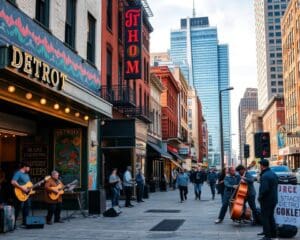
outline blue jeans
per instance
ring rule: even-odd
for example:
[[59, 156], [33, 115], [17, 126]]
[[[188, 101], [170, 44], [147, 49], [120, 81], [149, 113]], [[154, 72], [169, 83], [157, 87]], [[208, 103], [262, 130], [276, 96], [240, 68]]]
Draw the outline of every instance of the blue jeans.
[[118, 188], [114, 187], [112, 189], [111, 187], [112, 195], [112, 200], [111, 198], [112, 203], [112, 207], [120, 205], [119, 204], [120, 190]]
[[197, 196], [201, 194], [201, 190], [203, 185], [202, 183], [194, 183], [194, 191], [196, 196]]

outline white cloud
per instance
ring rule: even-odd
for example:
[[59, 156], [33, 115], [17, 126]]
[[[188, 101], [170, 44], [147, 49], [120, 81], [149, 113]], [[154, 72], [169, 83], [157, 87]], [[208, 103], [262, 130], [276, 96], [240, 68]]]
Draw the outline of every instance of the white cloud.
[[[231, 95], [232, 129], [232, 133], [237, 134], [233, 136], [233, 148], [238, 150], [238, 104], [244, 92], [247, 87], [256, 87], [256, 69], [255, 30], [253, 1], [245, 0], [195, 0], [196, 16], [209, 16], [210, 26], [217, 26], [219, 39], [220, 43], [226, 43], [229, 45], [230, 63], [230, 78], [231, 84], [234, 88]], [[150, 20], [155, 30], [151, 35], [151, 52], [167, 51], [170, 46], [170, 33], [171, 29], [179, 29], [180, 25], [180, 19], [192, 15], [193, 0], [147, 0], [155, 16]]]

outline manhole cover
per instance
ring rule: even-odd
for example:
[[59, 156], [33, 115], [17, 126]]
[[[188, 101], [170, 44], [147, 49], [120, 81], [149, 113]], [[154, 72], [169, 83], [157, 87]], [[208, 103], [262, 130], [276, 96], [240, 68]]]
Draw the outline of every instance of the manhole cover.
[[152, 231], [175, 231], [183, 224], [185, 220], [181, 219], [165, 219], [159, 223], [151, 229], [149, 230]]
[[151, 213], [179, 213], [180, 211], [181, 210], [169, 209], [149, 209], [151, 210], [147, 210], [146, 212]]

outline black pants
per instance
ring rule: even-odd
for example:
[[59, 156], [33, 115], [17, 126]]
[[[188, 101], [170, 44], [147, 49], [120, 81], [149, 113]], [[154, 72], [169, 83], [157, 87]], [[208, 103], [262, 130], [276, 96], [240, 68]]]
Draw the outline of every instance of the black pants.
[[136, 189], [137, 201], [140, 202], [142, 201], [144, 189], [144, 184], [142, 184], [138, 183]]
[[216, 183], [215, 182], [211, 182], [209, 183], [210, 187], [213, 200], [215, 196]]
[[54, 216], [54, 222], [56, 222], [60, 221], [60, 215], [62, 207], [62, 203], [60, 202], [56, 202], [58, 203], [48, 203], [48, 213], [46, 218], [48, 223], [52, 221], [53, 214]]
[[187, 186], [179, 186], [180, 196], [181, 201], [183, 201], [187, 199], [188, 190]]
[[22, 224], [25, 225], [26, 225], [26, 218], [29, 214], [29, 210], [31, 205], [30, 199], [27, 200], [23, 202], [19, 201], [15, 196], [14, 200], [15, 214], [15, 225], [16, 223], [20, 212], [22, 209]]
[[261, 219], [263, 227], [263, 231], [266, 237], [272, 238], [276, 237], [276, 225], [274, 217], [274, 211], [276, 206], [275, 205], [273, 206], [270, 204], [261, 202]]
[[253, 221], [255, 222], [259, 222], [260, 220], [259, 221], [259, 216], [256, 206], [255, 199], [255, 195], [251, 196], [248, 196], [246, 202], [248, 202], [249, 206], [252, 211], [253, 217]]
[[131, 202], [130, 202], [132, 194], [132, 187], [129, 187], [125, 186], [124, 189], [126, 199], [125, 200], [125, 207], [127, 207], [131, 205]]

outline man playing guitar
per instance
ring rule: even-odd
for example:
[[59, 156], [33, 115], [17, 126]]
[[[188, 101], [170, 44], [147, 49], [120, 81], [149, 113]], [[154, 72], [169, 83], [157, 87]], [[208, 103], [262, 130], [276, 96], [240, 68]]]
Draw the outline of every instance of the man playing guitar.
[[[60, 180], [59, 179], [59, 174], [58, 172], [54, 170], [51, 174], [51, 178], [45, 182], [45, 198], [48, 205], [48, 213], [46, 218], [47, 222], [47, 224], [52, 224], [52, 217], [54, 214], [54, 222], [59, 223], [63, 223], [63, 222], [60, 217], [61, 210], [62, 206], [62, 194], [59, 193], [63, 190], [64, 186]], [[58, 197], [55, 199], [51, 198], [50, 195], [52, 193], [58, 194]]]
[[[19, 166], [20, 167], [18, 171], [16, 171], [11, 181], [11, 183], [14, 187], [19, 189], [23, 192], [26, 193], [31, 192], [29, 191], [31, 190], [24, 186], [26, 183], [30, 182], [30, 179], [29, 174], [30, 168], [29, 164], [25, 163], [26, 162], [21, 162]], [[22, 225], [26, 226], [26, 218], [29, 213], [30, 201], [29, 197], [26, 201], [21, 201], [15, 196], [14, 200], [15, 214], [15, 219], [17, 220], [20, 211], [22, 208], [22, 217], [23, 215]], [[18, 221], [15, 221], [15, 229], [16, 227], [16, 222]]]

